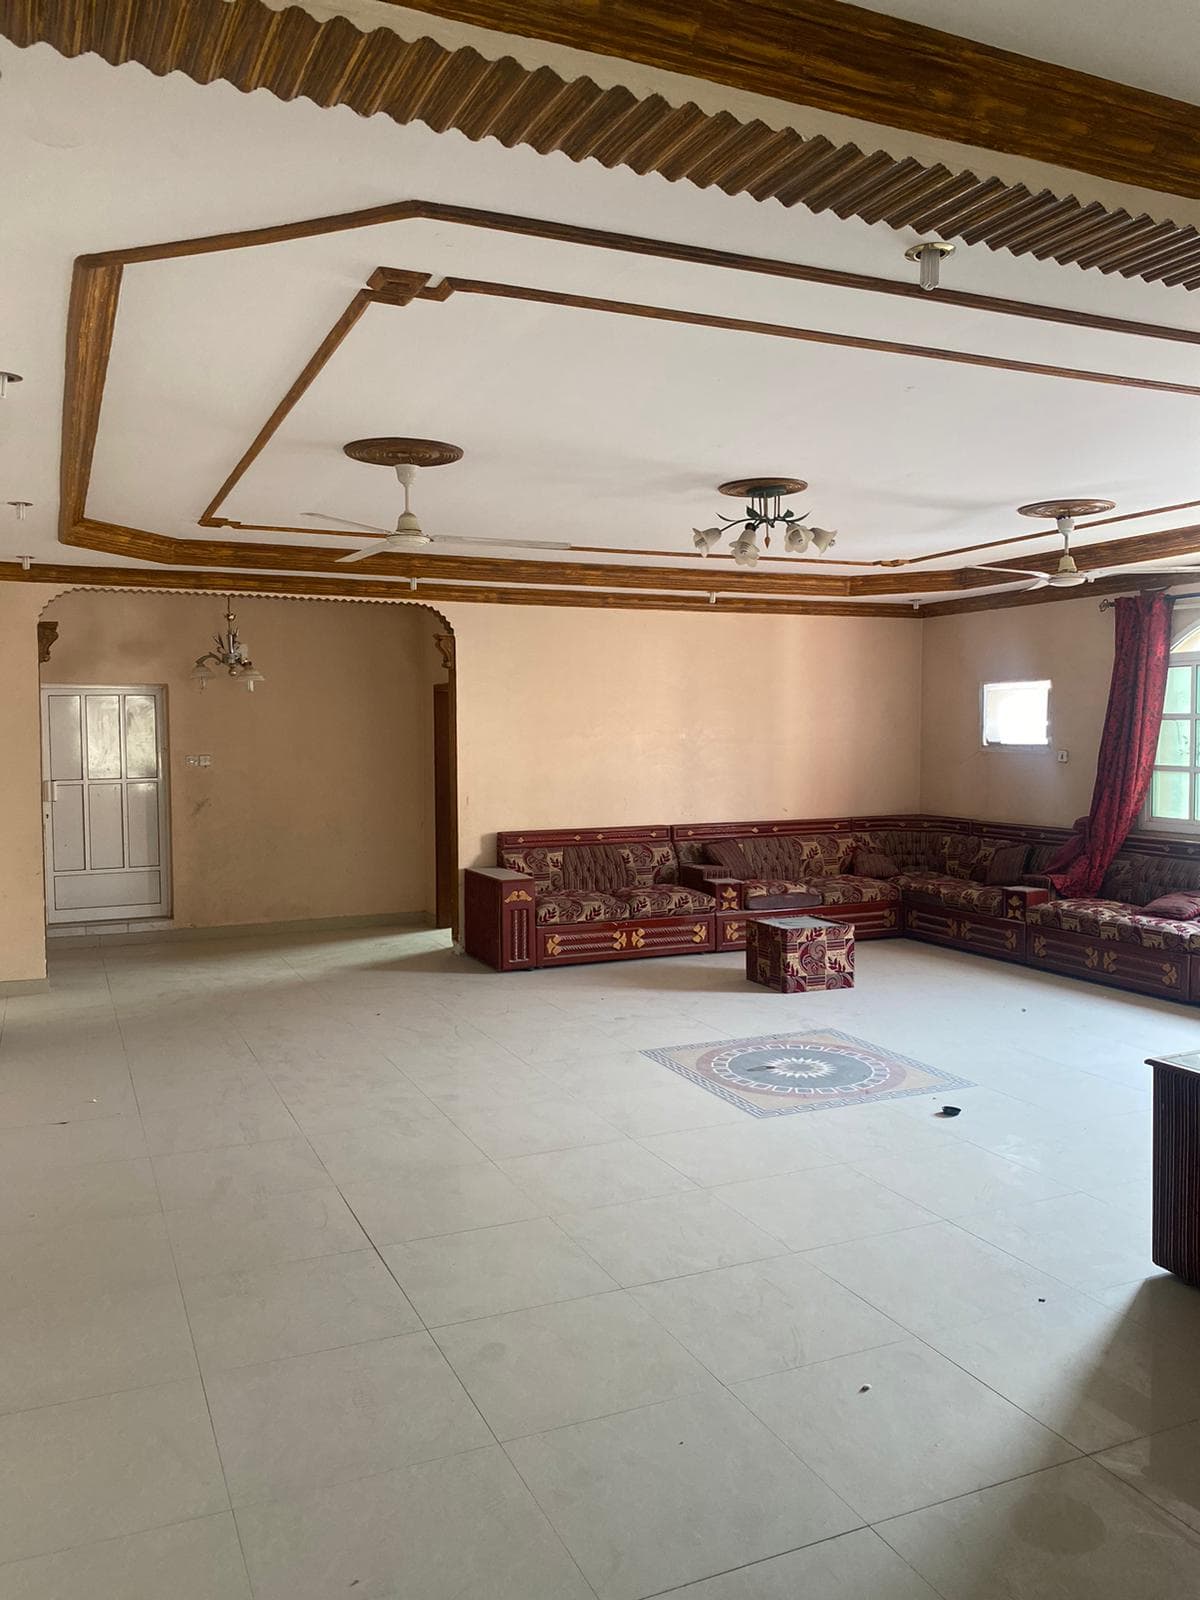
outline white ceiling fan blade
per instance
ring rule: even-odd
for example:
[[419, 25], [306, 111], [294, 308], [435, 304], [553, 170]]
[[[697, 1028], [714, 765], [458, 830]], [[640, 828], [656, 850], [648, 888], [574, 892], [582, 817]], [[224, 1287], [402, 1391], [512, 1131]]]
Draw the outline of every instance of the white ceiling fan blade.
[[1156, 567], [1139, 568], [1133, 567], [1116, 567], [1093, 569], [1086, 574], [1088, 581], [1093, 581], [1099, 578], [1114, 576], [1159, 576], [1168, 578], [1177, 575], [1191, 575], [1200, 574], [1200, 566], [1175, 566], [1166, 568]]
[[525, 549], [569, 550], [574, 547], [566, 542], [545, 541], [539, 540], [478, 538], [470, 536], [442, 535], [431, 535], [431, 542], [438, 544], [485, 546], [498, 548]]
[[1029, 569], [1018, 569], [1009, 567], [991, 566], [977, 566], [971, 569], [975, 571], [995, 573], [1014, 578], [1026, 578], [1034, 580], [1034, 586], [1041, 586], [1049, 582], [1051, 575], [1046, 573]]
[[361, 547], [342, 556], [337, 558], [337, 564], [344, 564], [357, 562], [389, 551], [404, 547], [393, 544], [387, 541], [382, 541], [380, 543]]
[[363, 524], [347, 518], [334, 516], [312, 511], [300, 513], [305, 517], [329, 522], [351, 529], [356, 529], [389, 535], [394, 530], [374, 525]]

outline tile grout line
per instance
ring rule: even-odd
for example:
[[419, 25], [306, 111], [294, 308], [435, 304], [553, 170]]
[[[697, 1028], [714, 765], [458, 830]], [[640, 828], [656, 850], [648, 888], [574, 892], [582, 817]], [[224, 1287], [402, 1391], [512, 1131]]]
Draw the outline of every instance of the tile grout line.
[[[212, 1446], [221, 1474], [223, 1488], [238, 1544], [240, 1558], [248, 1589], [252, 1588], [246, 1555], [229, 1488], [228, 1479], [216, 1432], [207, 1385], [199, 1358], [186, 1295], [180, 1273], [174, 1243], [165, 1222], [165, 1212], [153, 1159], [149, 1157], [151, 1170], [160, 1206], [159, 1215], [163, 1217], [163, 1228], [174, 1269], [176, 1287], [183, 1313], [193, 1357], [208, 1420]], [[145, 1131], [136, 1084], [130, 1070], [130, 1079], [144, 1137]], [[114, 1012], [128, 1060], [128, 1053], [124, 1028], [114, 1002]]]

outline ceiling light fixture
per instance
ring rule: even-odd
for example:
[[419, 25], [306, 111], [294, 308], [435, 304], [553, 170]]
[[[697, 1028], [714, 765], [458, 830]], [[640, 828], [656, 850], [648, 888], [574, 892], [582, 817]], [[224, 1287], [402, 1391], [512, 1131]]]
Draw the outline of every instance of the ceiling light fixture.
[[13, 508], [17, 522], [26, 520], [29, 510], [32, 509], [32, 502], [28, 502], [20, 500], [7, 501], [8, 505]]
[[925, 241], [908, 247], [905, 252], [905, 259], [919, 263], [919, 287], [926, 291], [932, 291], [938, 288], [939, 284], [941, 261], [955, 252], [955, 244], [943, 241]]
[[803, 492], [808, 486], [804, 480], [780, 477], [762, 477], [729, 481], [718, 486], [718, 493], [742, 499], [746, 502], [743, 516], [733, 518], [719, 516], [720, 526], [693, 530], [693, 544], [699, 555], [708, 556], [726, 535], [738, 532], [729, 549], [737, 566], [755, 567], [761, 554], [757, 536], [762, 533], [762, 549], [769, 549], [772, 530], [783, 530], [784, 548], [790, 554], [801, 554], [811, 548], [824, 555], [836, 540], [836, 531], [811, 526], [806, 522], [807, 513], [800, 515], [781, 505], [784, 499]]
[[17, 384], [23, 381], [22, 375], [9, 371], [0, 370], [0, 399], [5, 398], [9, 384]]
[[204, 690], [215, 675], [214, 668], [223, 670], [231, 677], [244, 682], [248, 691], [253, 692], [257, 684], [265, 681], [264, 675], [256, 669], [235, 627], [236, 618], [231, 608], [231, 595], [226, 595], [226, 631], [213, 636], [215, 649], [197, 658], [190, 677], [200, 690]]

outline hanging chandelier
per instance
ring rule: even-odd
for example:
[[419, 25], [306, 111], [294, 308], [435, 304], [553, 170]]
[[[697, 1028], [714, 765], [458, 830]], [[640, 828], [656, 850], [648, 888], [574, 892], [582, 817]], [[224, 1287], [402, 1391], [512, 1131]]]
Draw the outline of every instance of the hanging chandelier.
[[807, 513], [798, 514], [782, 505], [784, 499], [803, 492], [808, 486], [804, 480], [780, 477], [759, 477], [726, 482], [718, 486], [719, 493], [745, 500], [744, 513], [739, 517], [719, 516], [719, 526], [693, 530], [693, 543], [698, 553], [707, 557], [726, 535], [735, 535], [729, 547], [734, 563], [746, 567], [755, 566], [763, 550], [769, 549], [772, 532], [782, 532], [784, 549], [790, 554], [804, 554], [810, 547], [822, 555], [836, 542], [836, 532], [808, 525]]
[[214, 649], [197, 658], [190, 677], [200, 690], [204, 690], [219, 670], [223, 670], [232, 678], [242, 681], [249, 692], [253, 692], [257, 684], [265, 681], [264, 675], [256, 669], [235, 627], [236, 618], [231, 608], [231, 596], [227, 595], [225, 616], [226, 630], [213, 636]]

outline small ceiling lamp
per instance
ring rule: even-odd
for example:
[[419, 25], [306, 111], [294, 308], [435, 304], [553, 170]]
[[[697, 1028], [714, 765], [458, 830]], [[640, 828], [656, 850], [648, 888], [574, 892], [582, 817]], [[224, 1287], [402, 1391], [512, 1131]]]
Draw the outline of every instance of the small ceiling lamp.
[[905, 251], [905, 259], [919, 263], [919, 287], [927, 292], [938, 289], [941, 261], [955, 252], [955, 246], [949, 242], [938, 240], [922, 242], [911, 246]]
[[264, 675], [256, 669], [235, 627], [236, 618], [231, 608], [231, 596], [227, 595], [225, 616], [226, 630], [213, 636], [215, 649], [197, 658], [190, 677], [199, 689], [203, 690], [216, 674], [216, 670], [224, 670], [229, 677], [242, 681], [249, 692], [253, 692], [256, 686], [265, 680]]
[[5, 398], [9, 386], [17, 384], [23, 381], [22, 375], [9, 371], [0, 370], [0, 400]]
[[731, 481], [718, 486], [718, 492], [745, 500], [744, 514], [739, 517], [719, 517], [719, 526], [693, 530], [693, 544], [699, 554], [707, 557], [727, 534], [738, 533], [729, 548], [736, 565], [755, 567], [761, 553], [757, 536], [762, 533], [762, 549], [769, 548], [772, 531], [783, 530], [785, 550], [790, 554], [801, 554], [811, 546], [823, 555], [836, 541], [836, 532], [809, 526], [802, 516], [782, 506], [783, 499], [803, 492], [808, 486], [804, 480], [779, 477], [765, 477]]

